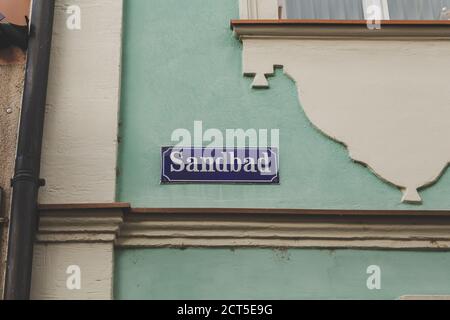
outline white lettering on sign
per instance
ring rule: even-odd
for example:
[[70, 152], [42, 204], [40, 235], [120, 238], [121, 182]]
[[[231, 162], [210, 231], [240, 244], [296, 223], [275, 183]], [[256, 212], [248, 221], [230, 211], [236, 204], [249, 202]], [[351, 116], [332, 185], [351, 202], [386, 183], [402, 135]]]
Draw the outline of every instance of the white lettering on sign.
[[180, 172], [184, 171], [191, 172], [239, 172], [242, 170], [246, 172], [252, 172], [271, 173], [271, 161], [268, 152], [261, 152], [260, 156], [256, 159], [252, 157], [239, 158], [235, 152], [229, 152], [225, 151], [221, 152], [219, 156], [214, 157], [210, 156], [192, 156], [190, 151], [188, 157], [185, 157], [183, 150], [178, 150], [176, 149], [171, 152], [170, 157], [172, 164], [170, 168], [171, 172]]

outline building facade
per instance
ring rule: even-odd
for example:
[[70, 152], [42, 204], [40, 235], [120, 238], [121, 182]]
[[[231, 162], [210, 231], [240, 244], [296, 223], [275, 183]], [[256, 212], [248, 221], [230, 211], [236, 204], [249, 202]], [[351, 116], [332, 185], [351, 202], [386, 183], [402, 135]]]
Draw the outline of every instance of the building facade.
[[[177, 0], [105, 0], [94, 4], [87, 0], [57, 0], [55, 15], [41, 167], [41, 175], [46, 181], [39, 194], [40, 223], [34, 251], [32, 299], [375, 299], [446, 298], [450, 293], [450, 177], [446, 169], [450, 160], [450, 94], [448, 77], [450, 44], [449, 1], [418, 0], [407, 6], [400, 1], [339, 1], [249, 0], [190, 0], [188, 4]], [[223, 146], [231, 143], [238, 148], [270, 146], [277, 150], [279, 183], [162, 183], [162, 147], [174, 146], [187, 136], [184, 147]], [[4, 218], [0, 218], [6, 247], [9, 180], [12, 174], [24, 57], [19, 51], [13, 62], [0, 62], [1, 85], [2, 178]]]

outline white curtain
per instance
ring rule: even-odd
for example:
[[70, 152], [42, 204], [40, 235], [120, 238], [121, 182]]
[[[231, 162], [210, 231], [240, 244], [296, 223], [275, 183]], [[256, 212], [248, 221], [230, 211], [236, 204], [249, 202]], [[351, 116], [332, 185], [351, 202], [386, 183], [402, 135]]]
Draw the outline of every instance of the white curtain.
[[389, 0], [389, 8], [390, 16], [392, 20], [439, 20], [443, 11], [444, 8], [450, 9], [450, 0]]
[[[284, 0], [286, 8], [286, 17], [289, 19], [326, 19], [349, 20], [364, 20], [363, 0]], [[389, 16], [391, 20], [437, 20], [442, 19], [446, 15], [446, 11], [450, 12], [450, 0], [388, 0]]]
[[285, 0], [286, 4], [286, 14], [288, 19], [327, 19], [360, 20], [364, 19], [363, 13], [362, 0]]

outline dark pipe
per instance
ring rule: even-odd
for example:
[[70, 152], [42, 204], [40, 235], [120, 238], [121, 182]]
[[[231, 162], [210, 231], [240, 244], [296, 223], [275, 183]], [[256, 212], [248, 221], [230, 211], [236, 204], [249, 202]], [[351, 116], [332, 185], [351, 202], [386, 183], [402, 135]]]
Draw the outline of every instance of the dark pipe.
[[11, 219], [9, 232], [8, 253], [6, 277], [5, 300], [28, 300], [30, 296], [31, 279], [34, 241], [38, 224], [37, 198], [39, 188], [42, 184], [39, 178], [42, 140], [45, 110], [53, 21], [55, 0], [34, 0], [32, 6], [32, 15], [30, 23], [30, 29], [25, 80], [18, 140], [15, 173], [12, 183], [13, 189], [11, 207]]

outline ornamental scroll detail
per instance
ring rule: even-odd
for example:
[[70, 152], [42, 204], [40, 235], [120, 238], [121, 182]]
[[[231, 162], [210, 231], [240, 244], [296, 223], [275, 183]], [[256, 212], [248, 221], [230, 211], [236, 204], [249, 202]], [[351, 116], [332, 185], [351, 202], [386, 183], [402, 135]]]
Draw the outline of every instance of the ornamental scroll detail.
[[423, 202], [418, 190], [431, 185], [443, 174], [450, 161], [450, 82], [448, 78], [450, 67], [448, 56], [450, 41], [427, 41], [357, 40], [345, 41], [337, 39], [272, 39], [243, 38], [243, 75], [254, 76], [253, 87], [268, 88], [269, 84], [266, 76], [274, 74], [274, 66], [283, 66], [285, 73], [296, 82], [300, 103], [311, 123], [327, 136], [345, 145], [352, 160], [365, 165], [380, 178], [398, 187], [403, 193], [402, 202], [419, 203]]

